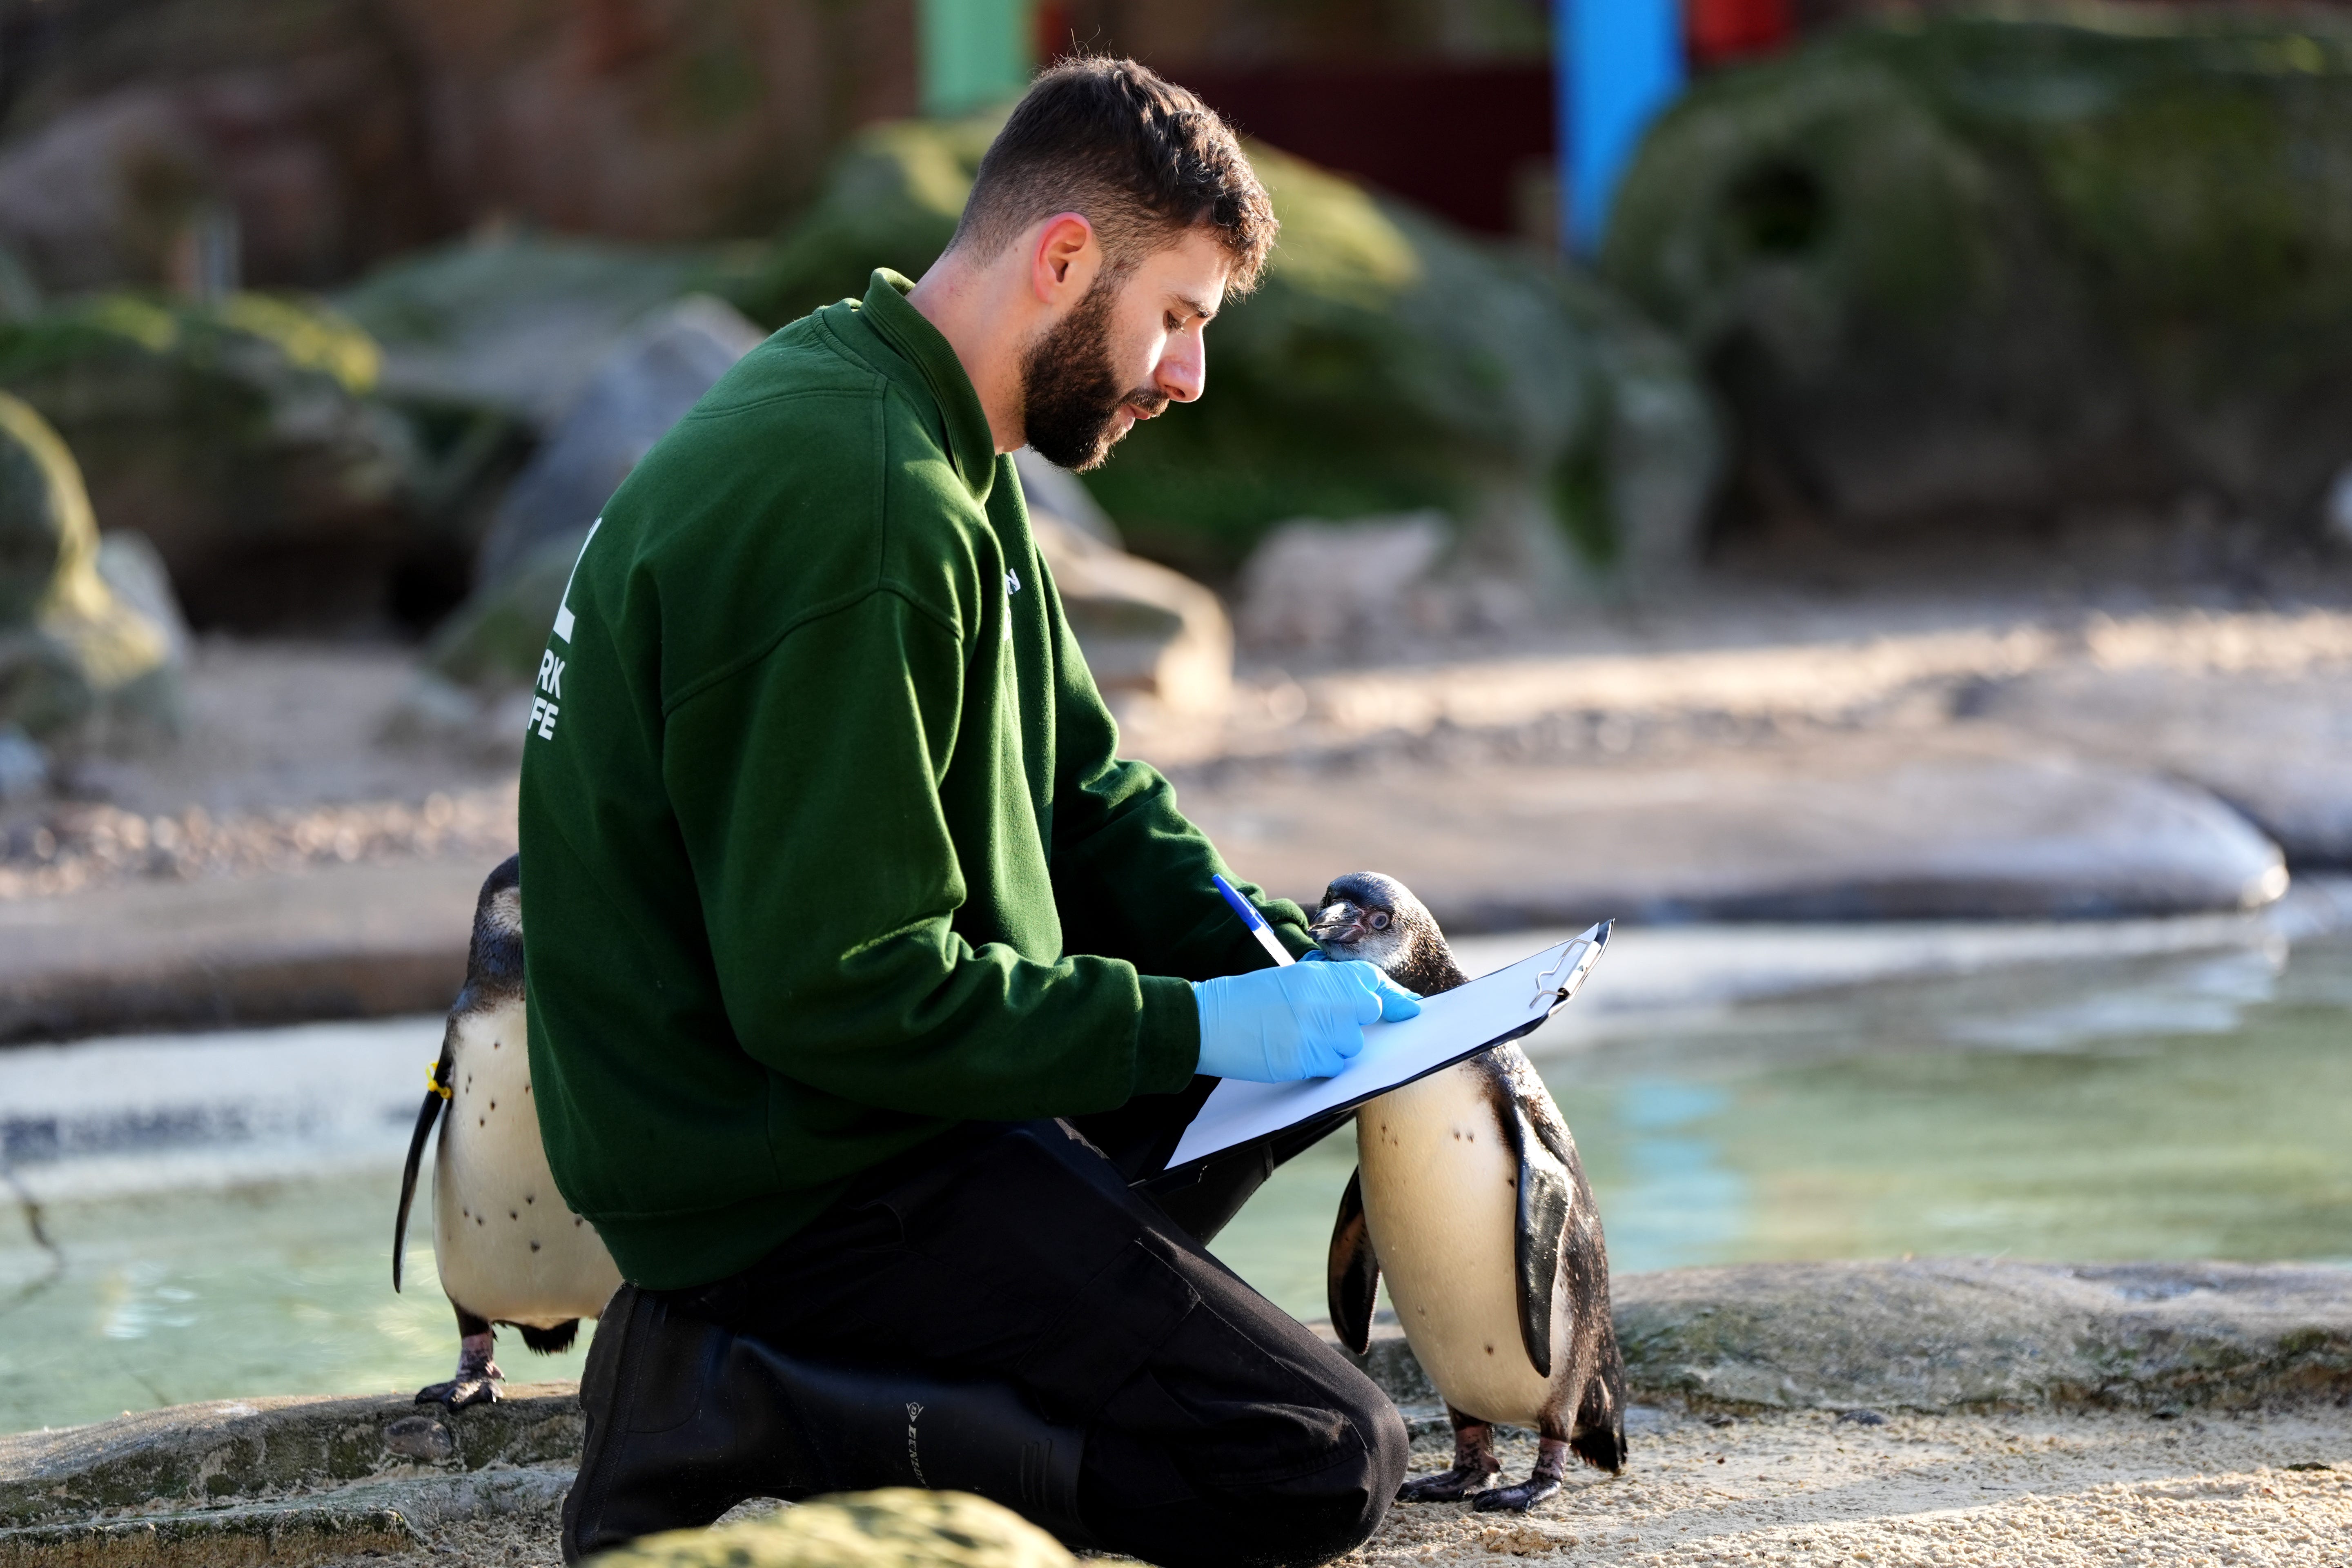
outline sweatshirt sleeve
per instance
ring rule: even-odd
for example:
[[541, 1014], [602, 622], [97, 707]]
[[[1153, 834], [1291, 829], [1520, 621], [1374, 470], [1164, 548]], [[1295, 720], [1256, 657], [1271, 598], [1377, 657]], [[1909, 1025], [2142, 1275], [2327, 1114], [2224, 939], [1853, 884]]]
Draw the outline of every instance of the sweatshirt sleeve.
[[1198, 1061], [1197, 1014], [1188, 986], [1101, 955], [1034, 963], [999, 942], [973, 947], [951, 928], [967, 890], [937, 792], [957, 730], [965, 672], [962, 645], [952, 630], [884, 588], [796, 627], [760, 660], [679, 702], [665, 722], [664, 771], [700, 898], [726, 1014], [744, 1050], [778, 1074], [857, 1103], [916, 1114], [1002, 1120], [1086, 1113], [1184, 1085]]
[[1210, 879], [1221, 873], [1265, 916], [1278, 941], [1297, 957], [1314, 947], [1301, 907], [1234, 877], [1207, 837], [1179, 812], [1174, 786], [1148, 763], [1118, 757], [1118, 731], [1062, 613], [1056, 589], [1052, 616], [1056, 637], [1056, 767], [1052, 872], [1068, 950], [1124, 958], [1146, 973], [1199, 980], [1267, 967], [1272, 961], [1226, 905]]

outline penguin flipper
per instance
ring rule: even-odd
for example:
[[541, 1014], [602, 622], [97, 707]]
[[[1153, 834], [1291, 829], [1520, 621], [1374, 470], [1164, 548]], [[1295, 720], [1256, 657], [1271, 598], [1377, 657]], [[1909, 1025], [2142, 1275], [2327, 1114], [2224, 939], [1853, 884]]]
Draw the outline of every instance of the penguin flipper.
[[1536, 1373], [1548, 1380], [1553, 1373], [1552, 1320], [1563, 1233], [1572, 1210], [1572, 1189], [1568, 1168], [1553, 1155], [1517, 1098], [1507, 1099], [1505, 1122], [1517, 1145], [1517, 1171], [1515, 1248], [1516, 1287], [1523, 1345]]
[[1376, 1303], [1380, 1268], [1369, 1234], [1359, 1171], [1352, 1173], [1340, 1200], [1329, 1247], [1327, 1272], [1327, 1302], [1333, 1330], [1343, 1344], [1359, 1355], [1367, 1352]]
[[[417, 1184], [423, 1152], [446, 1102], [439, 1089], [429, 1087], [420, 1109], [406, 1156], [396, 1212], [393, 1267], [394, 1284], [396, 1294], [402, 1289], [405, 1232]], [[445, 1034], [445, 1044], [432, 1078], [435, 1085], [446, 1084], [453, 1067], [454, 1056], [448, 1035]]]

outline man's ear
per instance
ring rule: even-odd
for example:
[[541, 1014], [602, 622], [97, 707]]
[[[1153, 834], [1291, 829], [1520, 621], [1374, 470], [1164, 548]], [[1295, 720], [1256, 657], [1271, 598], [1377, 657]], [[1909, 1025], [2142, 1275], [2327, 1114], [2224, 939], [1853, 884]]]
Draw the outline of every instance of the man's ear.
[[1062, 305], [1080, 297], [1091, 286], [1100, 264], [1100, 249], [1090, 224], [1082, 215], [1067, 211], [1046, 220], [1039, 232], [1032, 255], [1032, 288], [1038, 301], [1048, 306]]

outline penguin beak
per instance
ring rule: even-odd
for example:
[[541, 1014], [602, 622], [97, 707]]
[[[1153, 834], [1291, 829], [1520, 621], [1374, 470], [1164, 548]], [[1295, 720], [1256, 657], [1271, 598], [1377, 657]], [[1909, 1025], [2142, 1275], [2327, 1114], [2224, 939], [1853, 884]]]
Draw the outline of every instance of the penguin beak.
[[1340, 900], [1326, 907], [1307, 929], [1320, 942], [1348, 943], [1360, 940], [1365, 933], [1360, 910], [1349, 901]]

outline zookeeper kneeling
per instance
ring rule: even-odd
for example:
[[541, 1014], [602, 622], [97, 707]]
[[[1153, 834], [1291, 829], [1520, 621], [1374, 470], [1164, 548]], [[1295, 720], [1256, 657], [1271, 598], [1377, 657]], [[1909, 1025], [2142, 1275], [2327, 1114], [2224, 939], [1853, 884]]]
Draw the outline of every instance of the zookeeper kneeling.
[[[1011, 450], [1089, 468], [1136, 422], [1202, 395], [1204, 330], [1226, 297], [1254, 283], [1276, 235], [1269, 202], [1227, 129], [1192, 97], [1130, 62], [1084, 58], [1045, 72], [989, 149], [950, 247], [917, 285], [878, 270], [866, 291], [793, 323], [748, 356], [651, 452], [610, 502], [581, 555], [555, 627], [523, 768], [520, 825], [532, 1079], [549, 1155], [565, 1201], [597, 1227], [628, 1282], [607, 1308], [583, 1381], [586, 1451], [562, 1520], [567, 1561], [651, 1531], [707, 1522], [741, 1499], [894, 1484], [966, 1489], [1017, 1509], [1066, 1539], [1171, 1564], [1313, 1563], [1350, 1550], [1376, 1530], [1406, 1468], [1402, 1423], [1376, 1386], [1202, 1250], [1271, 1169], [1322, 1130], [1239, 1151], [1175, 1190], [1142, 1190], [1218, 1076], [1276, 1081], [1332, 1072], [1361, 1046], [1361, 1025], [1417, 1005], [1365, 963], [1272, 966], [1212, 886], [1223, 863], [1151, 767], [1126, 760], [1032, 539]], [[1294, 953], [1311, 950], [1301, 910], [1246, 889]]]

